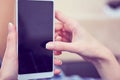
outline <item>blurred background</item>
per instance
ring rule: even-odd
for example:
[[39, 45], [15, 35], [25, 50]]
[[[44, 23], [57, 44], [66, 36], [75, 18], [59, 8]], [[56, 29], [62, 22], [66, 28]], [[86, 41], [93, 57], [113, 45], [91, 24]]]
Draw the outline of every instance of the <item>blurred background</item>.
[[[86, 29], [89, 32], [97, 39], [107, 47], [116, 55], [118, 55], [120, 52], [120, 0], [55, 0], [55, 9], [60, 11], [62, 12], [66, 15], [78, 21], [80, 25]], [[92, 64], [85, 62], [77, 55], [71, 53], [63, 52], [65, 53], [58, 57], [62, 60], [63, 60], [63, 65], [62, 67], [65, 72], [68, 76], [76, 74], [81, 75], [83, 77], [99, 77], [95, 69], [92, 65]], [[119, 60], [119, 57], [118, 58]]]

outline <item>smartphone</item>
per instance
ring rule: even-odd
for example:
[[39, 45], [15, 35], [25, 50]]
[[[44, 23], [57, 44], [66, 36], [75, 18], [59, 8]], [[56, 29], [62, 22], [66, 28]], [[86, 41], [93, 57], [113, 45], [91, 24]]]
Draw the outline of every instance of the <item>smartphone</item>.
[[18, 64], [19, 62], [18, 70], [19, 68], [18, 72], [19, 74], [18, 79], [23, 80], [33, 79], [48, 78], [52, 77], [54, 72], [53, 64], [53, 51], [50, 51], [45, 48], [46, 43], [50, 41], [53, 41], [54, 29], [54, 1], [52, 0], [17, 0], [16, 3], [17, 4], [16, 11], [16, 15], [18, 35]]

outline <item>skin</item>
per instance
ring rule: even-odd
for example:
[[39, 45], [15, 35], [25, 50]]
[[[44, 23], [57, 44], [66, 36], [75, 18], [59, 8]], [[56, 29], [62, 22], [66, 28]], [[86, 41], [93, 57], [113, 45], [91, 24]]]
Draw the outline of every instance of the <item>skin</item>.
[[0, 79], [3, 80], [16, 80], [17, 79], [18, 67], [18, 63], [17, 58], [18, 60], [17, 55], [17, 44], [16, 46], [17, 42], [17, 34], [15, 29], [15, 25], [14, 27], [10, 22], [9, 27], [9, 33], [7, 39], [7, 44], [5, 53], [2, 64], [0, 72]]
[[[116, 59], [110, 50], [104, 46], [93, 37], [87, 32], [86, 32], [84, 28], [80, 26], [77, 22], [67, 17], [60, 12], [58, 11], [56, 11], [56, 15], [55, 13], [56, 19], [60, 22], [56, 23], [56, 30], [55, 37], [56, 41], [47, 43], [46, 48], [50, 50], [54, 50], [56, 53], [61, 54], [61, 51], [66, 51], [71, 52], [77, 54], [82, 57], [85, 61], [91, 62], [96, 68], [100, 75], [103, 80], [120, 80], [120, 75], [119, 77], [120, 71], [120, 66]], [[58, 40], [59, 38], [59, 42]]]
[[[0, 59], [3, 61], [2, 66], [0, 70], [0, 80], [16, 80], [16, 75], [17, 71], [16, 71], [18, 67], [17, 68], [18, 61], [17, 61], [18, 59], [16, 55], [18, 53], [14, 50], [15, 51], [11, 51], [13, 48], [16, 49], [15, 46], [11, 46], [13, 47], [9, 46], [9, 47], [5, 45], [11, 44], [15, 44], [16, 43], [12, 41], [16, 41], [17, 39], [15, 36], [17, 34], [15, 28], [14, 24], [13, 26], [12, 24], [13, 28], [10, 28], [12, 33], [13, 34], [9, 33], [8, 27], [8, 23], [11, 22], [15, 24], [16, 24], [15, 21], [15, 0], [1, 0], [0, 3], [0, 13], [1, 11], [0, 16]], [[54, 63], [54, 64], [59, 66], [60, 65], [62, 64], [62, 61], [58, 59], [55, 58]], [[54, 73], [55, 75], [60, 74], [61, 71], [59, 69], [55, 69]], [[6, 73], [9, 71], [11, 73]], [[11, 65], [6, 65], [9, 64]], [[10, 76], [13, 75], [14, 75], [14, 76]], [[14, 33], [15, 35], [13, 35]], [[14, 67], [14, 71], [13, 69]], [[15, 76], [15, 78], [13, 77]], [[12, 52], [14, 53], [11, 53]], [[8, 67], [10, 68], [7, 68]]]
[[[3, 59], [2, 64], [0, 71], [0, 80], [17, 80], [18, 74], [18, 62], [17, 47], [17, 33], [15, 27], [12, 23], [9, 23], [8, 29], [9, 31], [7, 38], [7, 44]], [[54, 60], [55, 65], [61, 65], [62, 64], [61, 60], [57, 59]], [[55, 74], [56, 75], [60, 74], [60, 70], [59, 69], [55, 69], [54, 75]]]
[[9, 21], [13, 22], [13, 19], [12, 19], [14, 15], [14, 13], [13, 8], [14, 10], [13, 5], [13, 0], [1, 0], [0, 3], [0, 13], [1, 11], [0, 16], [0, 58], [3, 58], [6, 46], [7, 35], [8, 33], [7, 29], [8, 23]]

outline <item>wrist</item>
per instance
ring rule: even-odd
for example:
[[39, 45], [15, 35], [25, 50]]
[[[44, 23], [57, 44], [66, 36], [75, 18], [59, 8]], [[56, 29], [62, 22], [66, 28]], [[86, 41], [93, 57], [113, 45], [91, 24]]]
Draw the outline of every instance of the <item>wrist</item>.
[[102, 79], [103, 80], [120, 80], [120, 75], [119, 77], [120, 72], [120, 68], [119, 64], [115, 58], [114, 56], [109, 57], [111, 58], [106, 58], [103, 60], [98, 60], [97, 62], [93, 62], [93, 64], [100, 75]]
[[[116, 60], [116, 59], [112, 52], [110, 51], [112, 50], [110, 50], [102, 44], [97, 41], [98, 40], [93, 40], [93, 42], [90, 47], [92, 48], [88, 49], [89, 51], [89, 53], [90, 51], [93, 56], [94, 54], [93, 59], [93, 64], [94, 62], [97, 63], [110, 62], [114, 60]], [[94, 61], [94, 59], [95, 59], [95, 60]]]
[[92, 61], [93, 64], [96, 68], [98, 72], [103, 80], [120, 80], [120, 75], [119, 77], [120, 72], [120, 68], [119, 64], [117, 60], [110, 50], [105, 47], [104, 47], [103, 51], [104, 55], [103, 56], [99, 56], [99, 59], [95, 60], [97, 61]]

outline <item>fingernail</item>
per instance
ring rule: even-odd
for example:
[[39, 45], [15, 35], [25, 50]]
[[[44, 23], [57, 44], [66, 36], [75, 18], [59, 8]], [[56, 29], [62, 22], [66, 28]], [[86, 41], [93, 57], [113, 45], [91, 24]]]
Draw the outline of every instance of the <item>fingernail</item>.
[[55, 46], [51, 43], [47, 43], [46, 46], [47, 49], [53, 49], [54, 47]]
[[8, 25], [8, 31], [11, 32], [12, 32], [13, 28], [13, 24], [10, 22]]

